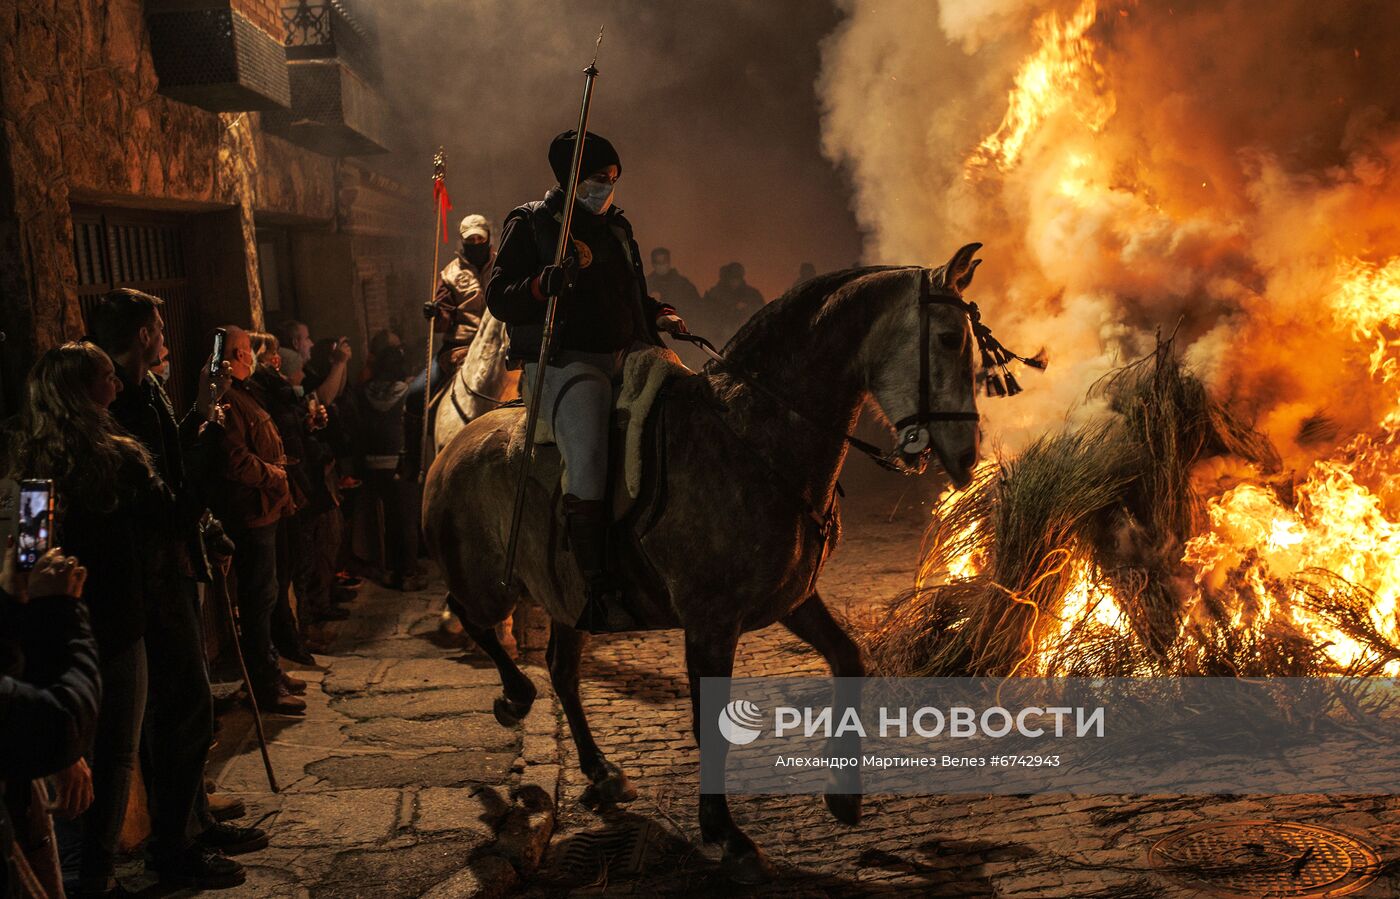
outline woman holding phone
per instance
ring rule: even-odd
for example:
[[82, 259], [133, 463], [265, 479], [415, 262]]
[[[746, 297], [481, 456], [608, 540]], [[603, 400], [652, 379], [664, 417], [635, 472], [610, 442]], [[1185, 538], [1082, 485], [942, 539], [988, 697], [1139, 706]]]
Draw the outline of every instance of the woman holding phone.
[[64, 550], [82, 559], [90, 574], [84, 594], [99, 652], [103, 693], [91, 758], [93, 801], [80, 821], [81, 845], [78, 894], [103, 896], [115, 889], [115, 855], [138, 747], [147, 691], [144, 634], [143, 573], [145, 536], [175, 528], [178, 516], [174, 496], [155, 472], [145, 447], [115, 424], [107, 409], [122, 388], [110, 358], [93, 343], [71, 342], [45, 352], [28, 375], [26, 401], [11, 459], [12, 478], [52, 480], [57, 498], [57, 525]]

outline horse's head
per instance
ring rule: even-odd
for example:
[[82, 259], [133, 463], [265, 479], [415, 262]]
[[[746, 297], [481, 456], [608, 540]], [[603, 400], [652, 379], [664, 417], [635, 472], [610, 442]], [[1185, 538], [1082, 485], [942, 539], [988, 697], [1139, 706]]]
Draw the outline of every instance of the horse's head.
[[890, 309], [866, 346], [871, 393], [896, 431], [898, 443], [893, 455], [898, 465], [908, 473], [922, 473], [931, 454], [936, 453], [953, 484], [961, 488], [970, 483], [979, 452], [980, 431], [976, 414], [974, 337], [970, 313], [962, 298], [980, 261], [972, 258], [982, 245], [975, 242], [960, 249], [946, 265], [934, 270], [910, 269]]

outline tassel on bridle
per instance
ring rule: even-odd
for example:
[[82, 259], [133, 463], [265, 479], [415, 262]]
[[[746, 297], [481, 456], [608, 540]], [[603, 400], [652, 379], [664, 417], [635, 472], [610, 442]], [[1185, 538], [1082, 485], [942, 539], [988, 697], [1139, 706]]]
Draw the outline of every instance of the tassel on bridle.
[[1047, 366], [1047, 357], [1044, 348], [1033, 357], [1021, 356], [1007, 349], [992, 333], [989, 327], [982, 323], [977, 303], [967, 302], [965, 304], [971, 323], [974, 336], [981, 354], [982, 365], [986, 375], [985, 391], [988, 397], [1016, 396], [1023, 390], [1007, 366], [1011, 361], [1018, 361], [1035, 369], [1044, 370]]

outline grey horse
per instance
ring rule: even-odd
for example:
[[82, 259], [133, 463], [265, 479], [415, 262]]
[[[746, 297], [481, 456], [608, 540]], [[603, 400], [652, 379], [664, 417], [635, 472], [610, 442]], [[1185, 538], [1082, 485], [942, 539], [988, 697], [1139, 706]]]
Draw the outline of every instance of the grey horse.
[[[837, 678], [861, 677], [865, 669], [857, 646], [827, 610], [814, 585], [840, 530], [835, 493], [851, 430], [870, 399], [888, 424], [940, 409], [925, 441], [905, 441], [885, 458], [905, 474], [921, 474], [934, 453], [955, 485], [969, 484], [980, 451], [975, 399], [975, 338], [962, 294], [971, 281], [980, 244], [969, 244], [938, 269], [875, 267], [836, 272], [805, 282], [756, 313], [725, 347], [726, 362], [673, 382], [661, 404], [656, 453], [665, 459], [664, 503], [622, 521], [627, 532], [617, 562], [629, 585], [629, 601], [643, 628], [683, 628], [696, 739], [723, 753], [717, 722], [699, 720], [700, 677], [731, 677], [739, 635], [779, 622], [821, 654]], [[504, 686], [495, 711], [502, 724], [515, 724], [529, 711], [537, 689], [502, 649], [493, 630], [524, 592], [542, 606], [553, 619], [547, 654], [550, 677], [566, 715], [594, 799], [619, 803], [636, 797], [626, 776], [592, 739], [578, 693], [583, 634], [571, 627], [583, 603], [583, 585], [573, 563], [559, 547], [557, 455], [537, 458], [523, 524], [515, 582], [509, 590], [500, 583], [524, 431], [524, 410], [506, 407], [472, 420], [436, 459], [426, 480], [423, 521], [430, 547], [465, 618], [463, 627], [497, 666]], [[705, 793], [698, 800], [702, 838], [723, 847], [722, 869], [735, 881], [760, 882], [772, 875], [771, 863], [731, 818], [726, 795]], [[859, 773], [834, 772], [824, 800], [836, 819], [854, 825], [862, 814]], [[931, 290], [943, 301], [920, 308]]]

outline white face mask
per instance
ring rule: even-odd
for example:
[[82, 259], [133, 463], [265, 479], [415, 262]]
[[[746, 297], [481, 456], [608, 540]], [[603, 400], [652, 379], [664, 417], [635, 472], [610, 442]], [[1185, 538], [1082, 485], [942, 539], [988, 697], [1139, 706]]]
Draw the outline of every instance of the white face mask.
[[577, 201], [589, 212], [596, 215], [603, 213], [611, 206], [615, 185], [593, 181], [583, 181], [578, 185]]

